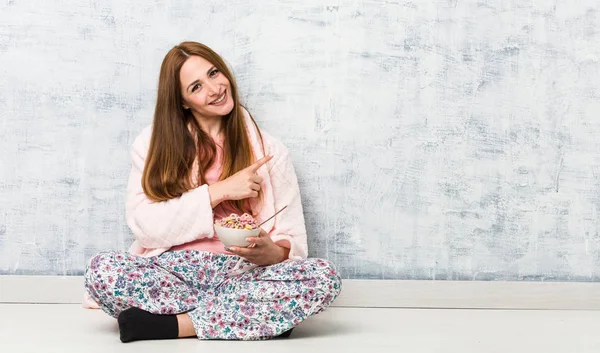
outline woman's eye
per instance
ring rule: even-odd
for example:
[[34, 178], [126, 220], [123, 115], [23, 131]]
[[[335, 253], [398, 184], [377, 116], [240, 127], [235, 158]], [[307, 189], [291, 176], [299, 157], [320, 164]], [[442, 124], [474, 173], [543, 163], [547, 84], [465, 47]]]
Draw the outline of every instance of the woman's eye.
[[198, 89], [200, 88], [200, 84], [197, 84], [193, 86], [192, 91], [193, 92], [194, 92]]
[[210, 76], [212, 77], [218, 74], [219, 73], [218, 69], [214, 69], [216, 70], [211, 71]]

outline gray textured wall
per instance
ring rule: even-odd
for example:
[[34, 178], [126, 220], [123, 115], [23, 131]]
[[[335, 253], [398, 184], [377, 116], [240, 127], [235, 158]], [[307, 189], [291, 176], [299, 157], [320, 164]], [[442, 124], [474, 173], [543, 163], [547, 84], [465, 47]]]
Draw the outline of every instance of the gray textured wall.
[[0, 9], [0, 274], [81, 274], [86, 260], [98, 250], [127, 248], [132, 239], [124, 220], [124, 191], [130, 164], [128, 150], [136, 134], [151, 121], [159, 66], [166, 51], [181, 40], [196, 40], [210, 45], [227, 59], [238, 77], [243, 99], [264, 129], [281, 138], [291, 149], [302, 188], [312, 255], [336, 261], [345, 278], [593, 281], [600, 280], [600, 242], [598, 214], [600, 206], [600, 88], [600, 26], [597, 0], [565, 1], [333, 1], [315, 0], [265, 1], [147, 1], [3, 0]]

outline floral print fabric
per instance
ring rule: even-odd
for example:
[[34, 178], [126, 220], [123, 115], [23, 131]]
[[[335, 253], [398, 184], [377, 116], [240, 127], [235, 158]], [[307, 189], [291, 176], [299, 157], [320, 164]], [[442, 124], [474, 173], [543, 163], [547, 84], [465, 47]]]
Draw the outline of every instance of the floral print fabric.
[[[172, 314], [187, 313], [191, 318], [198, 337], [204, 339], [257, 340], [274, 337], [294, 327], [307, 318], [322, 311], [332, 303], [341, 291], [341, 280], [333, 264], [327, 260], [317, 259], [288, 260], [271, 266], [257, 267], [238, 256], [193, 250], [165, 252], [159, 256], [147, 258], [119, 252], [101, 252], [91, 259], [85, 273], [85, 286], [90, 295], [100, 306], [103, 311], [114, 317], [127, 308], [137, 307], [155, 314]], [[242, 271], [235, 270], [241, 261]]]

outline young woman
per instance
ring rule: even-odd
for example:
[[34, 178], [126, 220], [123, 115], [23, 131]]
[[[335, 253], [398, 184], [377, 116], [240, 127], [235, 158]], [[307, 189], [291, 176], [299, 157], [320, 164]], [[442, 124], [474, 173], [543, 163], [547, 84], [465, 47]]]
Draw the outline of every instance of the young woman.
[[[324, 310], [340, 293], [341, 281], [333, 264], [324, 259], [307, 259], [307, 239], [297, 179], [289, 152], [279, 140], [259, 129], [253, 118], [240, 103], [234, 78], [221, 57], [205, 45], [193, 42], [184, 42], [168, 51], [161, 67], [153, 124], [143, 130], [132, 145], [132, 168], [127, 186], [126, 220], [136, 238], [128, 253], [102, 251], [91, 259], [85, 273], [85, 284], [88, 294], [88, 307], [98, 307], [118, 320], [121, 342], [196, 336], [201, 339], [257, 340], [289, 335], [291, 329], [307, 318]], [[260, 224], [285, 206], [285, 210], [263, 224], [259, 236], [247, 239], [253, 244], [249, 248], [234, 247], [225, 249], [214, 231], [214, 220], [233, 214], [250, 213]]]

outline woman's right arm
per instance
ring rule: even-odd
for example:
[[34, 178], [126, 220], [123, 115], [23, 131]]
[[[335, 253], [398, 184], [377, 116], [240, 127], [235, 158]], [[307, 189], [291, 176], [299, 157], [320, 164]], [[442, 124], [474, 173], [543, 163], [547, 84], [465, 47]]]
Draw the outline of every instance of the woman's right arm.
[[214, 232], [212, 204], [220, 202], [217, 195], [212, 201], [208, 184], [187, 191], [179, 197], [166, 201], [157, 202], [149, 200], [142, 189], [142, 175], [149, 144], [149, 136], [148, 131], [144, 131], [136, 140], [131, 148], [132, 166], [127, 186], [126, 215], [127, 224], [142, 247], [147, 248], [166, 248], [182, 244], [202, 238], [212, 237]]

